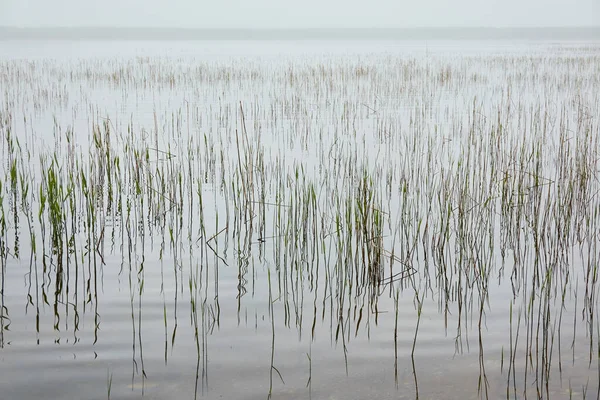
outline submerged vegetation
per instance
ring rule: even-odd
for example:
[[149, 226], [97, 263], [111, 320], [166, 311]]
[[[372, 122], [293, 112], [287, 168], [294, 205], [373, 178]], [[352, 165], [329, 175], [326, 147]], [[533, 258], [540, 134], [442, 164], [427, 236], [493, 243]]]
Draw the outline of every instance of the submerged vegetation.
[[[0, 62], [0, 84], [5, 89], [0, 111], [0, 255], [1, 269], [0, 354], [8, 352], [20, 325], [34, 324], [37, 344], [44, 336], [96, 345], [112, 332], [102, 329], [103, 306], [112, 301], [107, 292], [125, 293], [127, 309], [120, 316], [129, 323], [128, 339], [133, 342], [131, 384], [145, 390], [153, 372], [145, 360], [159, 355], [166, 365], [182, 337], [192, 340], [196, 358], [193, 392], [197, 396], [229, 390], [211, 380], [211, 363], [220, 364], [219, 332], [236, 344], [236, 324], [270, 337], [266, 364], [256, 361], [253, 395], [292, 398], [286, 387], [298, 387], [298, 398], [344, 391], [317, 378], [327, 357], [312, 348], [326, 342], [339, 362], [339, 379], [362, 370], [368, 363], [387, 365], [374, 374], [389, 374], [392, 384], [364, 389], [376, 399], [379, 391], [397, 390], [410, 398], [429, 398], [452, 391], [440, 366], [473, 355], [477, 365], [461, 366], [472, 387], [461, 388], [455, 398], [472, 394], [481, 398], [600, 398], [600, 338], [598, 272], [600, 252], [600, 54], [566, 48], [562, 53], [547, 49], [527, 56], [518, 54], [397, 56], [379, 55], [276, 60], [201, 61], [181, 58], [89, 59], [65, 62], [17, 60]], [[302, 368], [286, 373], [280, 351], [294, 341], [301, 344]], [[452, 338], [440, 361], [422, 348], [432, 336]], [[148, 318], [162, 323], [163, 348], [144, 338]], [[373, 357], [353, 358], [352, 344], [363, 339], [376, 348]], [[96, 382], [110, 394], [119, 391], [117, 374], [110, 370], [108, 380]]]

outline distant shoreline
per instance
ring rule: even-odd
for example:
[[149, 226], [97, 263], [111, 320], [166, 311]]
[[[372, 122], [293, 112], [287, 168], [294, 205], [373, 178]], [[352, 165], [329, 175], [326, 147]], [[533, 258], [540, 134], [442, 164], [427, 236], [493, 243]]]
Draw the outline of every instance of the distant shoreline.
[[559, 41], [570, 40], [600, 40], [600, 26], [594, 27], [550, 27], [538, 28], [528, 27], [506, 28], [389, 28], [323, 29], [198, 29], [176, 28], [120, 28], [116, 27], [36, 28], [0, 27], [0, 41], [5, 40], [149, 40], [153, 41], [208, 40], [397, 40], [401, 41], [418, 40], [555, 40]]

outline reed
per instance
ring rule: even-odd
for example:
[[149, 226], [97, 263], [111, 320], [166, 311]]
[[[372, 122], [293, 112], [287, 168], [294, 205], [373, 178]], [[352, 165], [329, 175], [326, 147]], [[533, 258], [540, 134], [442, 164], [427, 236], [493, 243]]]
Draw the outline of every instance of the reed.
[[[552, 381], [569, 382], [583, 357], [590, 376], [600, 376], [598, 307], [599, 123], [599, 56], [574, 53], [570, 58], [559, 55], [402, 58], [387, 56], [327, 58], [309, 62], [266, 63], [235, 61], [228, 63], [146, 58], [127, 60], [83, 60], [64, 65], [54, 61], [0, 61], [0, 81], [10, 95], [0, 102], [1, 171], [0, 176], [0, 256], [1, 268], [0, 349], [5, 343], [11, 321], [5, 304], [7, 272], [27, 256], [27, 307], [34, 306], [36, 331], [81, 333], [83, 316], [92, 313], [94, 342], [99, 339], [103, 286], [127, 281], [132, 335], [132, 380], [147, 380], [144, 340], [145, 302], [153, 297], [146, 287], [148, 268], [159, 268], [164, 364], [181, 334], [180, 309], [186, 303], [197, 358], [194, 393], [207, 393], [211, 334], [221, 328], [222, 307], [234, 301], [237, 325], [248, 324], [248, 308], [265, 306], [271, 334], [268, 398], [278, 396], [272, 372], [283, 378], [275, 363], [275, 333], [284, 328], [309, 341], [307, 390], [312, 397], [318, 376], [319, 358], [311, 344], [325, 335], [340, 354], [348, 377], [356, 366], [352, 352], [353, 342], [393, 323], [393, 352], [389, 357], [398, 391], [405, 385], [399, 375], [403, 362], [412, 369], [415, 397], [428, 397], [427, 386], [419, 383], [419, 332], [428, 317], [439, 321], [439, 329], [454, 336], [454, 355], [478, 353], [478, 383], [473, 389], [482, 398], [551, 397], [557, 391]], [[507, 319], [506, 339], [497, 355], [487, 341], [487, 318], [500, 310]], [[402, 353], [402, 307], [415, 307], [415, 327], [409, 356]], [[124, 96], [117, 111], [98, 102], [96, 91], [104, 88]], [[145, 116], [136, 107], [156, 94], [158, 100]], [[46, 305], [52, 309], [53, 325], [49, 328], [42, 323]], [[43, 117], [60, 110], [47, 132]], [[507, 386], [498, 390], [490, 376], [500, 376]], [[108, 398], [112, 390], [112, 372], [107, 379]], [[600, 389], [587, 382], [582, 391]], [[78, 84], [90, 90], [75, 92]]]

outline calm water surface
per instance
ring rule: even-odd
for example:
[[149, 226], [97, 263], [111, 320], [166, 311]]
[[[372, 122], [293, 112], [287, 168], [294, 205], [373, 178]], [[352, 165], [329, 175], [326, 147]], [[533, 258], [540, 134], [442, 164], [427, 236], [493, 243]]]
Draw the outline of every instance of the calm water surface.
[[2, 307], [0, 341], [0, 399], [265, 399], [355, 399], [600, 398], [600, 372], [598, 306], [599, 176], [600, 44], [564, 42], [154, 42], [0, 41], [0, 106], [2, 226]]

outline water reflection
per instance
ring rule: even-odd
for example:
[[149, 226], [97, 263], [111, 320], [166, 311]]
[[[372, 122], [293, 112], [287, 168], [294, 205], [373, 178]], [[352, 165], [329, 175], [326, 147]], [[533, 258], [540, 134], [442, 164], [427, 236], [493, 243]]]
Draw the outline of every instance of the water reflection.
[[[456, 56], [434, 55], [427, 59], [375, 54], [362, 57], [324, 57], [307, 62], [295, 58], [275, 64], [237, 60], [226, 63], [156, 58], [55, 61], [2, 61], [0, 77], [10, 96], [3, 99], [0, 115], [3, 167], [0, 190], [0, 256], [2, 271], [0, 338], [3, 388], [10, 398], [139, 398], [191, 397], [296, 398], [533, 398], [598, 397], [597, 255], [598, 219], [598, 100], [595, 90], [573, 93], [566, 88], [598, 86], [598, 57], [573, 50], [569, 54]], [[19, 370], [44, 377], [33, 384]]]

